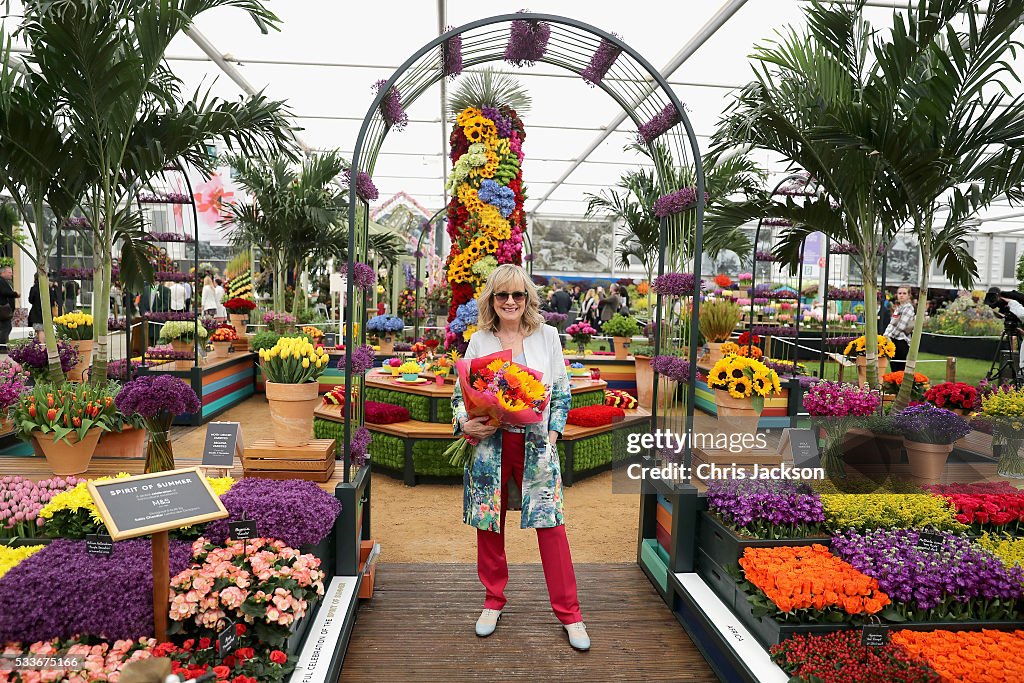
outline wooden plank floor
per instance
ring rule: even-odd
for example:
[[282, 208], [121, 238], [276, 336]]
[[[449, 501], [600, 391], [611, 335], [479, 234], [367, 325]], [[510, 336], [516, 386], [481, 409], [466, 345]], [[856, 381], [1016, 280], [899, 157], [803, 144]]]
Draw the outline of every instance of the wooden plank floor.
[[592, 640], [592, 649], [584, 654], [571, 649], [563, 629], [551, 611], [541, 565], [511, 565], [506, 607], [495, 633], [487, 638], [476, 638], [473, 629], [483, 603], [483, 592], [473, 564], [382, 564], [377, 567], [374, 598], [362, 603], [339, 682], [384, 681], [496, 681], [527, 680], [716, 682], [716, 677], [637, 564], [591, 564], [575, 566], [583, 616]]

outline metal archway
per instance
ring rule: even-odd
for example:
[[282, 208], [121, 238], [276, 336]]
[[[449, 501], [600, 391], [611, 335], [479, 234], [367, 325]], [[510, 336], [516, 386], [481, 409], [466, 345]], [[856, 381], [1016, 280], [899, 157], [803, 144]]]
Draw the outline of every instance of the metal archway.
[[[554, 65], [581, 76], [597, 50], [607, 44], [618, 54], [595, 85], [612, 97], [638, 128], [667, 115], [671, 122], [653, 137], [665, 153], [656, 163], [656, 173], [663, 196], [683, 188], [674, 187], [675, 170], [691, 168], [697, 209], [691, 222], [688, 210], [661, 218], [658, 276], [690, 267], [694, 273], [701, 273], [705, 200], [705, 180], [696, 136], [683, 106], [661, 73], [634, 49], [613, 34], [574, 19], [552, 15], [522, 12], [477, 20], [451, 30], [430, 41], [406, 60], [377, 92], [360, 128], [352, 155], [349, 186], [355, 190], [360, 171], [371, 175], [381, 148], [390, 128], [381, 111], [381, 103], [393, 89], [397, 90], [406, 109], [431, 86], [449, 75], [445, 72], [444, 47], [450, 38], [461, 37], [462, 69], [504, 59], [513, 22], [546, 23], [551, 34], [537, 62]], [[349, 201], [349, 262], [347, 321], [364, 321], [366, 296], [354, 297], [354, 262], [365, 259], [369, 208], [352, 190]], [[362, 424], [362, 407], [360, 399], [353, 400], [352, 354], [355, 342], [365, 343], [365, 325], [359, 326], [359, 340], [355, 339], [353, 325], [346, 325], [345, 392], [348, 409], [344, 425], [344, 482], [349, 482], [350, 445], [353, 426]], [[683, 331], [684, 345], [688, 340], [690, 366], [685, 415], [685, 434], [692, 433], [695, 396], [700, 279], [694, 281], [689, 329]], [[657, 295], [655, 347], [657, 353], [661, 346], [662, 294]], [[691, 458], [690, 441], [687, 437], [684, 458], [688, 469]], [[654, 152], [654, 139], [644, 141]], [[651, 424], [658, 424], [655, 406]], [[657, 406], [657, 380], [653, 402]], [[366, 395], [361, 385], [358, 396]]]
[[[415, 254], [416, 264], [416, 282], [415, 305], [414, 311], [419, 311], [421, 308], [421, 290], [422, 274], [423, 244], [424, 240], [430, 233], [438, 219], [446, 217], [447, 207], [439, 210], [424, 223], [424, 228], [421, 233], [417, 243]], [[419, 316], [414, 318], [414, 341], [419, 339], [422, 326], [422, 320]]]

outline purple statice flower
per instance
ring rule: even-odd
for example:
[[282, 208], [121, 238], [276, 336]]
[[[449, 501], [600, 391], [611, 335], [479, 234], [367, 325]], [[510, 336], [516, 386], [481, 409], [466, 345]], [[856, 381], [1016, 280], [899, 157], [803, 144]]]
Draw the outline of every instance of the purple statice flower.
[[970, 433], [971, 429], [970, 424], [961, 416], [949, 410], [937, 407], [931, 404], [925, 403], [906, 408], [893, 416], [893, 424], [904, 433], [905, 437], [911, 441], [934, 444], [951, 444]]
[[755, 254], [755, 260], [759, 262], [774, 262], [778, 260], [770, 251], [766, 250], [758, 250]]
[[[60, 539], [54, 541], [8, 571], [0, 580], [0, 642], [18, 642], [29, 643], [56, 638], [67, 639], [82, 633], [108, 640], [148, 637], [153, 635], [152, 556], [150, 541], [140, 539], [116, 542], [111, 558], [86, 554], [86, 543]], [[187, 568], [191, 553], [189, 543], [171, 540], [170, 545], [170, 575], [174, 575]]]
[[[408, 116], [403, 107], [400, 93], [396, 87], [392, 86], [384, 96], [379, 105], [379, 110], [387, 126], [396, 130], [400, 130], [404, 129], [408, 122]], [[387, 80], [381, 79], [375, 83], [373, 87], [374, 91], [379, 93], [380, 89], [387, 85]]]
[[222, 544], [228, 538], [228, 522], [244, 519], [256, 520], [260, 536], [281, 540], [288, 546], [294, 548], [318, 543], [333, 531], [335, 521], [341, 510], [341, 503], [315, 483], [301, 479], [275, 480], [256, 478], [243, 478], [234, 484], [221, 498], [230, 516], [210, 523], [203, 535], [213, 543]]
[[638, 131], [638, 141], [643, 144], [649, 144], [682, 120], [681, 115], [671, 102], [665, 106], [663, 110], [649, 121], [641, 126]]
[[[363, 374], [373, 367], [376, 355], [371, 345], [361, 345], [354, 350], [352, 354], [352, 372], [355, 374]], [[341, 358], [336, 366], [344, 371], [345, 365], [345, 359]]]
[[821, 533], [825, 518], [821, 498], [805, 484], [789, 480], [762, 480], [716, 479], [708, 482], [707, 499], [709, 510], [719, 514], [725, 523], [738, 531], [760, 538], [780, 538], [809, 536]]
[[[595, 51], [587, 67], [581, 72], [581, 76], [585, 82], [592, 86], [599, 84], [617, 59], [621, 52], [621, 47], [603, 38], [601, 42]], [[621, 37], [613, 33], [616, 38]]]
[[379, 198], [379, 192], [372, 180], [371, 176], [364, 171], [357, 171], [356, 192], [357, 196], [365, 202], [373, 201]]
[[513, 125], [511, 119], [501, 114], [498, 109], [491, 107], [484, 107], [481, 111], [482, 115], [490, 120], [495, 124], [498, 137], [503, 138], [509, 138], [513, 131]]
[[360, 289], [365, 290], [370, 290], [375, 286], [377, 279], [376, 273], [371, 265], [361, 262], [352, 262], [352, 275], [354, 285]]
[[139, 377], [123, 385], [115, 400], [115, 404], [118, 410], [127, 415], [139, 415], [144, 419], [149, 430], [155, 432], [168, 431], [175, 416], [183, 414], [193, 414], [200, 410], [201, 404], [191, 385], [176, 377], [160, 374]]
[[695, 206], [697, 200], [696, 189], [687, 187], [672, 193], [661, 196], [655, 202], [653, 209], [654, 214], [659, 218], [663, 218], [671, 215], [680, 213]]
[[158, 312], [148, 312], [143, 314], [144, 319], [154, 322], [190, 321], [195, 319], [195, 313], [191, 311], [160, 311]]
[[689, 361], [679, 356], [667, 355], [658, 355], [651, 358], [650, 364], [652, 369], [657, 373], [675, 381], [684, 382], [689, 382], [691, 366]]
[[504, 59], [516, 66], [531, 66], [544, 56], [551, 32], [551, 26], [545, 22], [534, 20], [516, 20], [511, 23], [509, 40], [504, 53]]
[[[48, 366], [46, 345], [34, 337], [29, 342], [19, 345], [11, 344], [9, 351], [9, 357], [38, 380], [44, 376]], [[77, 349], [68, 339], [57, 339], [57, 347], [62, 371], [66, 373], [78, 363], [79, 357]]]
[[[462, 36], [457, 34], [443, 41], [441, 48], [442, 50], [443, 76], [454, 79], [457, 76], [462, 73], [463, 68], [462, 45]], [[449, 26], [445, 31], [452, 30]]]
[[789, 326], [780, 326], [754, 325], [751, 330], [753, 334], [760, 335], [765, 335], [775, 337], [792, 337], [796, 335], [796, 331], [795, 327]]
[[350, 442], [350, 452], [351, 462], [360, 467], [365, 466], [369, 460], [369, 447], [373, 436], [365, 426], [359, 426], [352, 435]]
[[[833, 538], [832, 546], [835, 553], [863, 573], [878, 580], [880, 588], [893, 599], [895, 608], [904, 608], [912, 618], [949, 618], [944, 609], [959, 603], [958, 614], [964, 619], [962, 606], [985, 608], [977, 603], [998, 600], [1003, 603], [1024, 600], [1024, 569], [1019, 566], [1007, 567], [993, 554], [974, 545], [969, 537], [947, 532], [938, 532], [942, 538], [940, 550], [934, 552], [917, 548], [919, 530], [899, 530], [849, 531]], [[940, 614], [920, 614], [938, 609]]]
[[868, 388], [863, 388], [849, 384], [829, 381], [820, 381], [803, 396], [803, 406], [811, 416], [820, 417], [826, 416], [831, 417], [864, 417], [874, 414], [878, 409], [882, 399]]
[[695, 286], [695, 279], [693, 273], [667, 273], [654, 278], [652, 285], [653, 292], [666, 296], [684, 296], [693, 295]]

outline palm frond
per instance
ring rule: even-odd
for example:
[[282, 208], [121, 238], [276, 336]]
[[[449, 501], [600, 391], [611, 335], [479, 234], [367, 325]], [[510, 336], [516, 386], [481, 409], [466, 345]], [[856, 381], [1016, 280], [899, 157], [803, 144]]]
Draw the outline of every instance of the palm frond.
[[517, 80], [510, 75], [496, 72], [492, 69], [486, 68], [477, 72], [470, 72], [465, 74], [449, 98], [449, 108], [453, 116], [470, 107], [480, 108], [491, 107], [498, 109], [508, 106], [520, 114], [530, 111], [531, 99], [527, 90], [521, 86]]

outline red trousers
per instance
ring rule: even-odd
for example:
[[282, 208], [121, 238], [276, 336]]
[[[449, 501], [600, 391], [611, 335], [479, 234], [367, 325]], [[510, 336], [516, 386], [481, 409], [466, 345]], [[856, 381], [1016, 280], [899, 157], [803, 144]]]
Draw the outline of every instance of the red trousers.
[[[478, 575], [486, 590], [485, 609], [502, 610], [506, 602], [504, 591], [508, 581], [508, 569], [504, 546], [505, 511], [507, 506], [507, 483], [510, 477], [521, 487], [523, 477], [525, 453], [525, 434], [502, 431], [501, 493], [501, 514], [500, 523], [501, 533], [478, 529]], [[539, 549], [549, 596], [554, 613], [564, 625], [582, 621], [578, 602], [576, 581], [564, 524], [556, 527], [537, 529]]]

